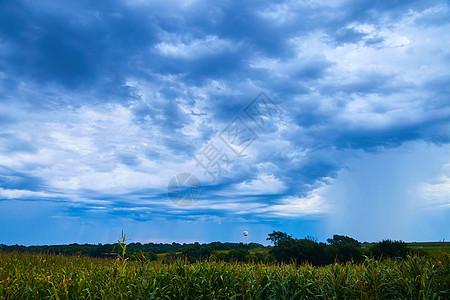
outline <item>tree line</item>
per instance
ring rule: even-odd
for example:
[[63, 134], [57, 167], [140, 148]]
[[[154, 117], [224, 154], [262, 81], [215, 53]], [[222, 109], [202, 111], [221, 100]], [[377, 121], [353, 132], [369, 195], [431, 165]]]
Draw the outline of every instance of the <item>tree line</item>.
[[[248, 250], [266, 246], [256, 243], [250, 243], [246, 244], [242, 243], [217, 242], [213, 242], [206, 244], [201, 244], [197, 242], [190, 244], [185, 243], [181, 244], [175, 242], [170, 244], [166, 243], [129, 243], [127, 246], [127, 255], [130, 256], [146, 253], [152, 253], [156, 254], [165, 253], [180, 253], [178, 252], [191, 253], [196, 255], [199, 250], [202, 254], [198, 256], [204, 257], [204, 253], [212, 253], [213, 251], [230, 250]], [[73, 243], [66, 245], [42, 245], [36, 246], [8, 245], [0, 244], [0, 251], [11, 252], [49, 253], [55, 254], [74, 255], [84, 255], [94, 257], [108, 257], [120, 255], [121, 250], [117, 243], [113, 244], [81, 244]]]
[[372, 245], [368, 248], [362, 248], [360, 242], [353, 238], [342, 235], [335, 235], [331, 238], [327, 239], [327, 243], [318, 242], [313, 238], [309, 237], [301, 239], [296, 239], [286, 233], [278, 231], [273, 231], [266, 239], [271, 241], [275, 245], [269, 252], [277, 261], [289, 263], [291, 262], [300, 263], [309, 263], [316, 266], [326, 265], [338, 262], [342, 263], [348, 261], [361, 262], [365, 257], [373, 257], [377, 259], [390, 258], [405, 258], [412, 250], [407, 247], [406, 243], [399, 241], [393, 241], [388, 239]]
[[[181, 259], [191, 262], [206, 260], [219, 260], [229, 262], [254, 262], [271, 263], [275, 262], [292, 263], [309, 263], [316, 266], [328, 265], [337, 262], [345, 262], [350, 261], [359, 262], [363, 260], [365, 256], [377, 258], [405, 258], [411, 251], [403, 241], [384, 240], [367, 248], [361, 246], [360, 242], [353, 238], [342, 235], [335, 235], [325, 243], [319, 242], [313, 237], [297, 239], [286, 233], [278, 231], [274, 231], [268, 235], [267, 240], [272, 242], [274, 246], [266, 246], [256, 243], [230, 243], [214, 242], [206, 244], [195, 243], [191, 244], [179, 243], [166, 244], [160, 243], [133, 243], [127, 244], [126, 255], [129, 259], [142, 260], [157, 260], [157, 254], [166, 253], [163, 257], [163, 262], [170, 263], [176, 260]], [[65, 245], [52, 245], [36, 246], [6, 245], [0, 244], [0, 251], [7, 251], [64, 254], [65, 255], [84, 255], [94, 257], [117, 257], [122, 249], [116, 244], [74, 244]]]

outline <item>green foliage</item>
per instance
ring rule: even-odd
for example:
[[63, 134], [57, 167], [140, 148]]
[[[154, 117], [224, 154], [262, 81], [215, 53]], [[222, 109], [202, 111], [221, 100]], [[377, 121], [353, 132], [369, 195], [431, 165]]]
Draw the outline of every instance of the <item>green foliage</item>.
[[[364, 256], [372, 256], [378, 259], [385, 258], [405, 258], [409, 253], [418, 256], [424, 256], [429, 254], [427, 252], [418, 248], [409, 249], [406, 243], [400, 241], [384, 240], [370, 247], [370, 249], [362, 249], [360, 242], [350, 237], [341, 235], [334, 235], [333, 238], [327, 239], [328, 244], [318, 243], [315, 238], [307, 237], [303, 239], [295, 239], [286, 233], [273, 231], [267, 239], [272, 241], [275, 245], [269, 252], [277, 261], [287, 263], [294, 262], [299, 263], [308, 262], [315, 266], [321, 266], [338, 262], [342, 263], [351, 261], [354, 262], [361, 262]], [[440, 254], [445, 256], [445, 245], [439, 247]]]
[[428, 252], [425, 250], [421, 248], [410, 248], [409, 251], [409, 255], [413, 256], [424, 257], [430, 256]]
[[209, 259], [210, 255], [211, 256], [212, 252], [211, 248], [206, 246], [205, 247], [201, 247], [201, 246], [197, 244], [197, 245], [194, 244], [193, 246], [182, 251], [182, 252], [181, 256], [185, 258], [187, 261], [192, 262], [200, 261]]
[[158, 258], [156, 254], [152, 252], [137, 252], [139, 253], [135, 253], [129, 257], [131, 258], [129, 259], [140, 261], [156, 261]]
[[250, 261], [257, 262], [259, 261], [258, 257], [254, 254], [249, 254], [251, 253], [247, 250], [243, 249], [240, 249], [236, 250], [232, 250], [225, 252], [216, 252], [214, 253], [214, 257], [216, 261], [233, 262], [246, 262]]
[[375, 245], [373, 245], [370, 249], [370, 250], [372, 254], [375, 258], [404, 258], [408, 255], [409, 250], [407, 246], [404, 242], [400, 241], [394, 241], [387, 239], [389, 240], [384, 240]]
[[179, 257], [176, 252], [172, 251], [168, 251], [170, 252], [166, 253], [162, 261], [163, 263], [168, 264], [174, 263]]
[[301, 263], [308, 262], [314, 265], [324, 265], [328, 263], [325, 256], [325, 244], [316, 242], [312, 240], [308, 239], [290, 239], [279, 243], [279, 245], [270, 250], [272, 255], [279, 261], [286, 263], [294, 262]]
[[327, 239], [327, 242], [331, 245], [339, 246], [344, 245], [353, 245], [359, 247], [360, 247], [360, 242], [350, 237], [339, 235], [333, 235], [333, 238], [331, 239]]
[[265, 240], [269, 240], [275, 245], [273, 246], [278, 246], [280, 243], [287, 242], [291, 240], [292, 240], [292, 235], [289, 235], [283, 232], [277, 231], [273, 231], [273, 232], [269, 234], [267, 239]]
[[120, 247], [122, 251], [120, 252], [122, 253], [117, 256], [117, 260], [116, 261], [119, 266], [120, 274], [124, 274], [125, 272], [126, 265], [128, 258], [126, 258], [126, 250], [127, 246], [126, 241], [126, 234], [125, 234], [122, 229], [121, 239], [118, 240], [118, 244]]
[[[18, 245], [6, 245], [0, 244], [0, 250], [6, 252], [11, 251], [20, 252], [43, 253], [48, 253], [72, 255], [87, 255], [93, 257], [115, 257], [121, 254], [122, 249], [115, 244], [99, 244], [95, 245], [89, 244], [82, 244], [82, 245], [74, 243], [75, 244], [63, 245], [24, 246]], [[127, 243], [126, 253], [130, 256], [143, 252], [152, 252], [156, 254], [162, 254], [170, 252], [182, 252], [190, 248], [208, 248], [212, 251], [230, 250], [243, 249], [250, 250], [258, 248], [269, 249], [260, 244], [254, 243], [245, 244], [243, 243], [231, 243], [213, 242], [208, 244], [201, 244], [197, 243], [191, 244], [185, 244], [173, 243], [169, 244], [155, 243], [148, 243], [144, 244], [138, 243]]]
[[37, 254], [10, 252], [6, 253], [0, 251], [0, 299], [89, 299], [215, 299], [310, 299], [314, 298], [331, 299], [448, 299], [450, 295], [450, 263], [447, 255], [441, 259], [418, 257], [409, 257], [399, 260], [386, 259], [382, 261], [367, 258], [361, 263], [334, 264], [323, 267], [314, 267], [310, 265], [269, 265], [249, 263], [199, 262], [191, 264], [178, 260], [169, 265], [146, 261], [128, 261], [122, 275], [113, 259], [47, 254]]
[[327, 239], [327, 242], [331, 245], [326, 250], [328, 259], [334, 259], [339, 262], [354, 261], [361, 261], [363, 257], [360, 242], [350, 237], [339, 235], [334, 235], [332, 239]]
[[327, 265], [335, 262], [360, 261], [362, 260], [362, 252], [360, 244], [357, 240], [346, 236], [334, 235], [332, 239], [328, 239], [329, 245], [322, 243], [318, 243], [316, 239], [308, 236], [304, 239], [295, 239], [285, 233], [279, 232], [274, 232], [269, 235], [269, 239], [273, 241], [275, 245], [270, 251], [276, 260], [287, 263], [291, 262], [295, 262], [299, 263], [306, 262], [310, 263], [316, 266]]
[[227, 253], [225, 261], [229, 262], [233, 261], [234, 262], [240, 262], [247, 261], [247, 258], [250, 254], [248, 250], [242, 249], [238, 249], [240, 250], [231, 250]]

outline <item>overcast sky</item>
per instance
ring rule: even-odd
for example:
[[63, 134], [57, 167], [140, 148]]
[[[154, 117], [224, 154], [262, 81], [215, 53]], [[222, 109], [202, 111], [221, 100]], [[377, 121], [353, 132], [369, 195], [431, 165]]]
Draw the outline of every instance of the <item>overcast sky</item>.
[[[435, 241], [450, 238], [450, 40], [450, 6], [448, 1], [184, 1], [4, 1], [0, 1], [0, 244], [113, 243], [124, 230], [133, 242], [180, 242], [243, 241], [242, 230], [249, 230], [248, 240], [263, 243], [272, 230], [286, 231], [299, 239], [310, 234], [322, 241], [334, 234], [344, 234], [362, 241], [376, 241], [387, 238], [409, 241]], [[168, 197], [168, 185], [172, 196], [187, 195], [182, 201]], [[183, 173], [191, 175], [184, 185], [180, 180]], [[178, 181], [180, 193], [172, 189]], [[188, 184], [195, 186], [183, 194]]]

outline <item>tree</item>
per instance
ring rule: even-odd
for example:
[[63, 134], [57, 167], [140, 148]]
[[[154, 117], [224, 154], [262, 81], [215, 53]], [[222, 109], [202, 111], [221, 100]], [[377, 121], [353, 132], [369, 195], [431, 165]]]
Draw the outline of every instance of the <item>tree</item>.
[[354, 245], [359, 247], [360, 245], [359, 241], [350, 237], [345, 236], [341, 235], [333, 235], [333, 238], [331, 239], [327, 239], [327, 242], [331, 245], [343, 245], [347, 244]]
[[273, 231], [272, 233], [268, 235], [269, 237], [265, 240], [270, 240], [275, 245], [273, 246], [278, 246], [282, 243], [284, 242], [293, 240], [292, 237], [292, 235], [289, 235], [286, 233], [278, 231]]
[[408, 248], [404, 242], [400, 241], [394, 241], [387, 239], [389, 240], [384, 240], [380, 242], [376, 245], [372, 246], [370, 250], [373, 255], [377, 258], [385, 257], [394, 258], [400, 257], [401, 258], [405, 258], [408, 253]]
[[279, 245], [272, 248], [270, 252], [275, 258], [276, 260], [281, 261], [287, 263], [295, 262], [300, 263], [308, 262], [314, 265], [324, 265], [332, 262], [328, 260], [325, 252], [326, 244], [322, 243], [318, 243], [309, 239], [290, 239], [279, 243]]
[[344, 262], [352, 260], [357, 261], [362, 259], [360, 243], [357, 240], [350, 237], [339, 235], [334, 235], [332, 239], [327, 239], [327, 241], [330, 245], [326, 251], [329, 259], [336, 260], [340, 262]]
[[275, 245], [270, 251], [270, 253], [276, 260], [289, 263], [294, 261], [298, 263], [308, 262], [316, 266], [330, 264], [336, 261], [343, 262], [349, 261], [351, 260], [358, 261], [362, 259], [360, 243], [356, 240], [346, 236], [334, 235], [332, 239], [327, 240], [329, 245], [321, 242], [319, 243], [316, 238], [309, 236], [303, 239], [295, 239], [283, 232], [273, 231], [267, 239], [272, 241]]
[[211, 248], [208, 246], [203, 246], [203, 247], [197, 244], [193, 244], [195, 245], [182, 251], [182, 256], [183, 256], [190, 262], [205, 260], [209, 258], [212, 252]]
[[248, 250], [244, 249], [238, 249], [236, 250], [232, 249], [227, 253], [226, 258], [225, 258], [227, 262], [233, 261], [238, 262], [242, 261], [246, 261], [246, 259], [250, 254], [250, 252]]

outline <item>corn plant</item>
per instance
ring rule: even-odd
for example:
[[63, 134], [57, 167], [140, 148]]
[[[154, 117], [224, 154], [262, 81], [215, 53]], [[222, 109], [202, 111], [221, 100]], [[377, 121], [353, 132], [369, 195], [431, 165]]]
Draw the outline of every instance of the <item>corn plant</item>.
[[48, 254], [36, 254], [12, 252], [8, 253], [0, 252], [0, 299], [28, 299], [32, 298], [63, 299], [211, 299], [310, 299], [314, 298], [335, 299], [450, 299], [450, 265], [448, 257], [437, 258], [415, 257], [408, 257], [402, 260], [378, 260], [367, 258], [361, 263], [334, 264], [322, 267], [314, 267], [310, 265], [245, 263], [228, 263], [221, 261], [188, 263], [182, 260], [178, 260], [171, 264], [149, 261], [126, 261], [126, 237], [123, 233], [119, 243], [122, 251], [116, 260], [112, 259]]
[[116, 260], [117, 264], [119, 265], [120, 275], [125, 275], [126, 265], [128, 259], [126, 256], [126, 250], [127, 246], [126, 241], [126, 234], [125, 234], [122, 229], [121, 238], [117, 240], [119, 245], [121, 249], [121, 254], [119, 254]]

